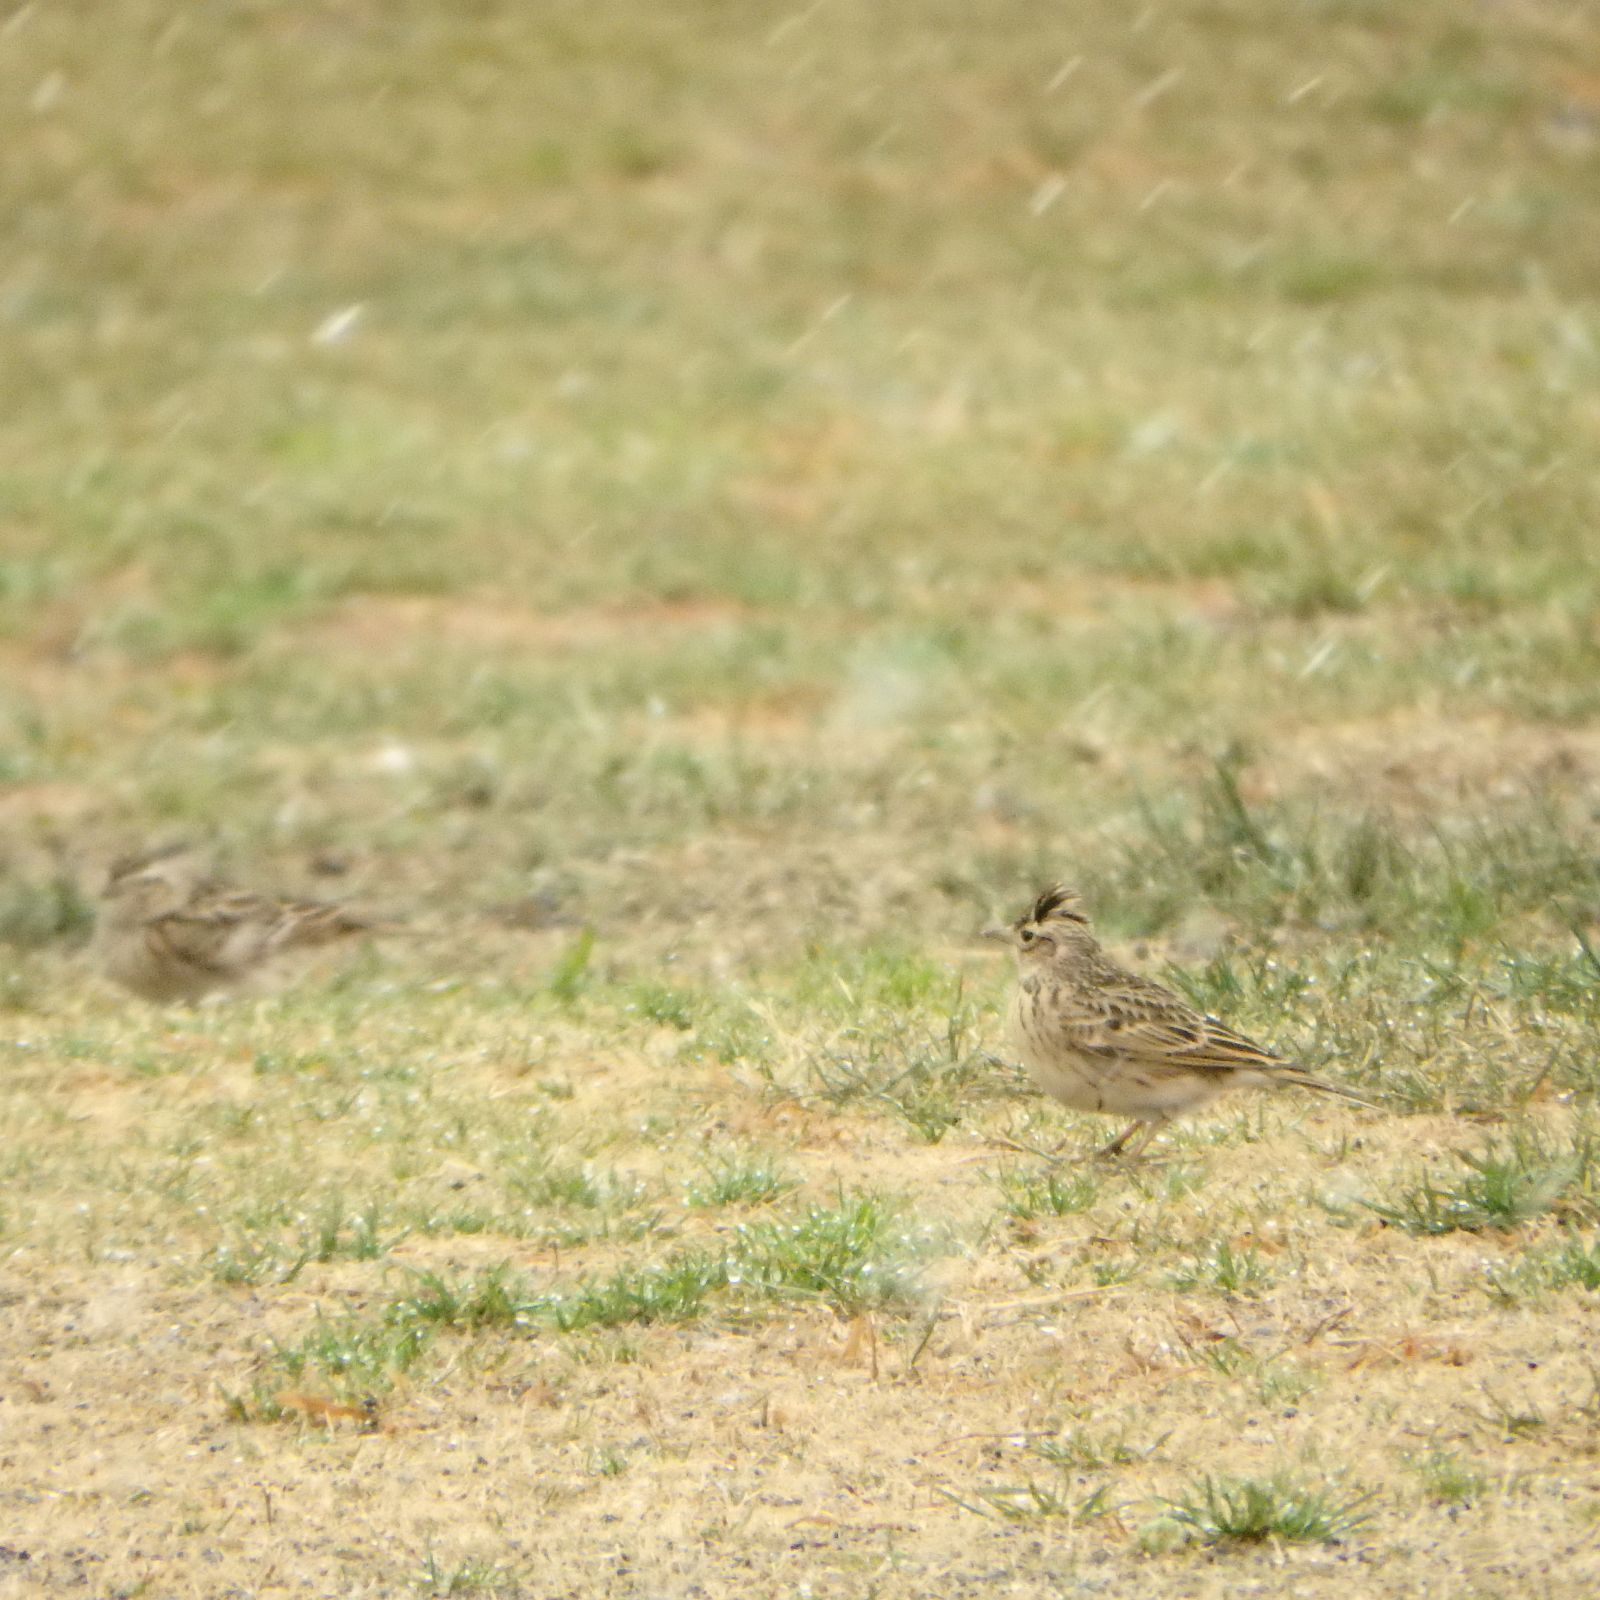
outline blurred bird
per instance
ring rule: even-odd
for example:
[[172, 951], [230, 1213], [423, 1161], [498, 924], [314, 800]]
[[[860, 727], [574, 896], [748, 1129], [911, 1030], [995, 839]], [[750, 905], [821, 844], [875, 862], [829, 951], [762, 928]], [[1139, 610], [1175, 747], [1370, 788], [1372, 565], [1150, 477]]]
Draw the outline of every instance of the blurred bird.
[[1140, 1156], [1162, 1126], [1177, 1116], [1199, 1108], [1229, 1089], [1261, 1085], [1292, 1085], [1339, 1096], [1369, 1107], [1373, 1104], [1345, 1087], [1322, 1079], [1192, 1008], [1172, 991], [1117, 964], [1102, 949], [1070, 888], [1057, 886], [1045, 891], [1014, 925], [984, 931], [1013, 945], [1020, 976], [1010, 1011], [1009, 1028], [1024, 1063], [1038, 1087], [1068, 1108], [1133, 1118], [1129, 1126], [1100, 1154]]
[[175, 846], [118, 859], [110, 868], [94, 942], [105, 975], [144, 998], [159, 1003], [194, 1002], [215, 991], [242, 986], [282, 952], [326, 944], [360, 933], [392, 931], [338, 904], [280, 899], [228, 887], [202, 875], [188, 858], [187, 847]]

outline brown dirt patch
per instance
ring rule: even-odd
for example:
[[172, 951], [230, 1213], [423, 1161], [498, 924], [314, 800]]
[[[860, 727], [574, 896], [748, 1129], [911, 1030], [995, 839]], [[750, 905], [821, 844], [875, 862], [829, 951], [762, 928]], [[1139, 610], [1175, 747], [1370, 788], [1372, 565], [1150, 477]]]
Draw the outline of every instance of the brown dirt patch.
[[1281, 728], [1251, 767], [1245, 787], [1250, 797], [1264, 799], [1286, 792], [1313, 788], [1334, 798], [1408, 813], [1521, 798], [1539, 792], [1600, 792], [1600, 727], [1558, 727], [1486, 715], [1454, 719], [1420, 708], [1371, 719], [1313, 727], [1291, 725]]
[[487, 597], [399, 597], [370, 595], [347, 598], [316, 622], [311, 631], [319, 643], [342, 649], [401, 651], [432, 642], [474, 649], [552, 652], [589, 650], [624, 641], [634, 644], [652, 639], [675, 641], [699, 633], [735, 627], [746, 621], [748, 611], [734, 603], [711, 599], [658, 601], [545, 610]]

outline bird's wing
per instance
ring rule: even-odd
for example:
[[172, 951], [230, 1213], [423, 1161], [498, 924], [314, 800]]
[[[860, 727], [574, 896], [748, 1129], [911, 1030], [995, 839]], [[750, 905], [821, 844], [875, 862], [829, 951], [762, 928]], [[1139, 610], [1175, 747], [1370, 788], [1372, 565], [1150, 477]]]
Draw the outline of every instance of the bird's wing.
[[278, 902], [248, 890], [235, 889], [208, 881], [197, 885], [184, 904], [173, 915], [198, 924], [224, 929], [251, 922], [262, 923], [270, 922], [277, 914]]
[[281, 902], [275, 908], [277, 916], [272, 936], [273, 946], [313, 945], [325, 943], [364, 931], [380, 931], [373, 921], [342, 906], [325, 902], [309, 901], [305, 902]]
[[221, 937], [243, 929], [257, 929], [261, 945], [268, 948], [324, 943], [353, 933], [377, 929], [372, 920], [332, 902], [283, 899], [206, 883], [177, 915], [199, 927], [208, 927]]
[[1087, 1054], [1119, 1056], [1201, 1072], [1280, 1070], [1290, 1065], [1282, 1056], [1185, 1004], [1176, 994], [1151, 981], [1128, 973], [1124, 982], [1113, 989], [1098, 988], [1076, 997], [1080, 1003], [1061, 1019], [1065, 1044]]

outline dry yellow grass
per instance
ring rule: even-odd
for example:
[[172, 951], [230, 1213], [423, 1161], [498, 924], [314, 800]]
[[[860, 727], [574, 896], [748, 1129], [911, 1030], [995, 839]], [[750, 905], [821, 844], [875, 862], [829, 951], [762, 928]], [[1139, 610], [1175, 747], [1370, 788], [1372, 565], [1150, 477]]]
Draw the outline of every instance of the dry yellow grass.
[[[736, 1066], [685, 1058], [673, 1029], [556, 1027], [533, 1039], [516, 1015], [485, 1016], [458, 992], [444, 1040], [406, 1061], [420, 1002], [323, 1032], [290, 1001], [132, 1026], [98, 993], [15, 1052], [7, 1080], [8, 1530], [8, 1584], [114, 1593], [441, 1592], [575, 1593], [762, 1592], [809, 1582], [815, 1594], [907, 1594], [1137, 1582], [1148, 1593], [1220, 1594], [1245, 1582], [1423, 1595], [1448, 1584], [1578, 1595], [1594, 1580], [1594, 1296], [1495, 1297], [1490, 1285], [1558, 1237], [1548, 1221], [1514, 1231], [1413, 1237], [1360, 1211], [1476, 1141], [1456, 1116], [1384, 1116], [1265, 1097], [1177, 1135], [1169, 1157], [1140, 1169], [1055, 1168], [1064, 1188], [1092, 1176], [1082, 1211], [1022, 1218], [999, 1206], [1002, 1182], [1037, 1185], [1045, 1168], [991, 1141], [1042, 1138], [1053, 1123], [998, 1072], [973, 1088], [961, 1128], [930, 1145], [894, 1116], [767, 1091]], [[562, 1332], [538, 1319], [440, 1332], [420, 1362], [375, 1387], [373, 1423], [322, 1409], [358, 1407], [370, 1378], [282, 1362], [317, 1327], [382, 1323], [422, 1270], [462, 1283], [505, 1263], [536, 1293], [727, 1241], [736, 1226], [864, 1191], [903, 1201], [891, 1251], [921, 1262], [908, 1298], [855, 1316], [811, 1295], [763, 1306], [716, 1298], [685, 1321]], [[1160, 1504], [1205, 1474], [1283, 1474], [1348, 1495], [1379, 1491], [1372, 1519], [1330, 1546], [1267, 1544], [1238, 1554], [1166, 1553]], [[544, 1159], [606, 1175], [623, 1201], [504, 1213], [513, 1150], [535, 1127]], [[219, 1263], [242, 1239], [315, 1236], [332, 1195], [333, 1255], [347, 1256], [364, 1206], [382, 1205], [377, 1260], [272, 1258], [253, 1282], [228, 1284]], [[762, 1152], [800, 1188], [749, 1207], [689, 1204], [713, 1154]], [[1552, 1105], [1538, 1118], [1552, 1145], [1575, 1125], [1573, 1110]], [[777, 1077], [816, 1046], [783, 1027]], [[1236, 1288], [1218, 1287], [1218, 1249], [1236, 1263]], [[118, 1044], [105, 1062], [92, 1041], [110, 1026]], [[301, 1059], [274, 1067], [272, 1051], [293, 1042]]]

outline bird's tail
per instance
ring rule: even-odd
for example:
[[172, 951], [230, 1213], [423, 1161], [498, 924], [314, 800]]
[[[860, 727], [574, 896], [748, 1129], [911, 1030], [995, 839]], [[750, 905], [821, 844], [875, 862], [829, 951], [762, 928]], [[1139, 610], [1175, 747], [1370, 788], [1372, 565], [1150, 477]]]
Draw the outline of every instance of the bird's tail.
[[281, 913], [281, 926], [273, 943], [282, 946], [307, 946], [325, 944], [356, 935], [386, 935], [410, 931], [399, 924], [368, 916], [340, 905], [320, 902], [299, 902], [286, 905]]
[[1341, 1084], [1317, 1076], [1299, 1067], [1287, 1067], [1277, 1075], [1282, 1082], [1339, 1097], [1374, 1110], [1382, 1109], [1378, 1103]]

